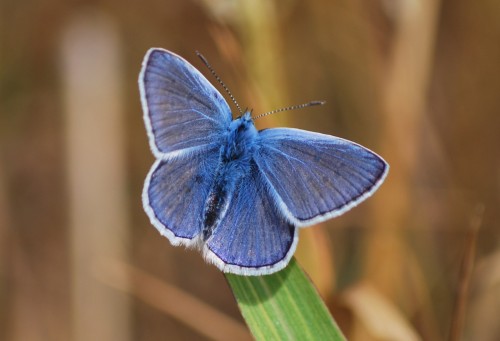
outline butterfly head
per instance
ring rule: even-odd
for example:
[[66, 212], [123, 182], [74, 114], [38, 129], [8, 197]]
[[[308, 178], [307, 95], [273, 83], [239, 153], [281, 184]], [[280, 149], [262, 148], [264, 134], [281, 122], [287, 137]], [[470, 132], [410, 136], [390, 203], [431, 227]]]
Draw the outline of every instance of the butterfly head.
[[245, 136], [251, 137], [257, 134], [257, 131], [254, 125], [253, 120], [251, 116], [251, 111], [247, 110], [242, 116], [240, 116], [232, 121], [229, 127], [230, 134], [239, 135], [243, 138]]

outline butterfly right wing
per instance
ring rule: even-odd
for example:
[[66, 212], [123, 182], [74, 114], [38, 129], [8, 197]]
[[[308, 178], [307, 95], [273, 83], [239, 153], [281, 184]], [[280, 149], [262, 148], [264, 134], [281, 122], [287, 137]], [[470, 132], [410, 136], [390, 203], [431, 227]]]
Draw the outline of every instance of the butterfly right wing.
[[336, 137], [297, 129], [285, 128], [275, 128], [260, 131], [260, 147], [253, 157], [263, 175], [271, 192], [275, 193], [278, 205], [289, 220], [298, 226], [308, 226], [340, 215], [358, 204], [374, 193], [384, 180], [390, 167], [382, 158], [373, 152], [353, 142]]
[[173, 245], [181, 245], [190, 246], [194, 245], [202, 228], [201, 217], [205, 202], [220, 161], [220, 146], [215, 146], [201, 153], [192, 153], [189, 158], [182, 157], [159, 159], [153, 165], [145, 181], [142, 198], [144, 208], [152, 223], [162, 235], [168, 238]]
[[151, 148], [156, 158], [168, 158], [209, 148], [213, 145], [220, 145], [226, 135], [227, 129], [231, 121], [231, 112], [226, 102], [220, 94], [198, 70], [181, 57], [166, 50], [157, 48], [153, 48], [148, 51], [144, 59], [139, 77], [139, 84], [145, 124], [147, 129]]

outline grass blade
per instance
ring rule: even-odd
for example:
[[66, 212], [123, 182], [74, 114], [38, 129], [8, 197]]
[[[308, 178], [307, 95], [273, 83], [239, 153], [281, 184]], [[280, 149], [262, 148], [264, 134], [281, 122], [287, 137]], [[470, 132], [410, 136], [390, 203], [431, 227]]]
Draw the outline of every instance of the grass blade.
[[227, 279], [237, 300], [241, 312], [256, 340], [275, 340], [279, 339], [294, 340], [346, 340], [336, 324], [312, 283], [296, 263], [294, 258], [284, 270], [271, 275], [251, 277], [226, 274]]

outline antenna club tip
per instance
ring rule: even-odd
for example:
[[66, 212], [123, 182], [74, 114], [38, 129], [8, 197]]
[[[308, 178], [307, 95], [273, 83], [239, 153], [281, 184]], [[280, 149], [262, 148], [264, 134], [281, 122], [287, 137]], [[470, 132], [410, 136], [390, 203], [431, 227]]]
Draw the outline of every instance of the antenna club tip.
[[[208, 60], [198, 51], [196, 49], [195, 53], [202, 61], [206, 66], [207, 64], [207, 68], [209, 65]], [[210, 70], [210, 67], [209, 68]]]
[[318, 105], [323, 105], [327, 102], [323, 100], [319, 100], [321, 101], [311, 101], [310, 104], [311, 106]]

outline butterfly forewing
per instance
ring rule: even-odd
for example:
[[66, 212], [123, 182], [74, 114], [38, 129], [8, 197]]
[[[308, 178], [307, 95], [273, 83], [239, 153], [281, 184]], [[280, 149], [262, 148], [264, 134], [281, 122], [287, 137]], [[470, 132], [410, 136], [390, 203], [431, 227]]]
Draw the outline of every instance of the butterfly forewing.
[[203, 75], [182, 58], [168, 51], [156, 48], [149, 50], [144, 59], [142, 68], [139, 78], [139, 83], [144, 114], [144, 118], [150, 139], [150, 145], [156, 157], [161, 158], [177, 155], [181, 155], [194, 150], [209, 148], [213, 145], [221, 145], [231, 119], [231, 112], [226, 102], [220, 94], [206, 79]]
[[271, 190], [275, 192], [281, 204], [280, 207], [286, 216], [300, 226], [312, 224], [341, 214], [362, 201], [373, 193], [383, 181], [389, 167], [378, 155], [359, 145], [341, 138], [295, 129], [277, 128], [260, 131], [260, 146], [255, 155], [255, 160], [268, 183]]

